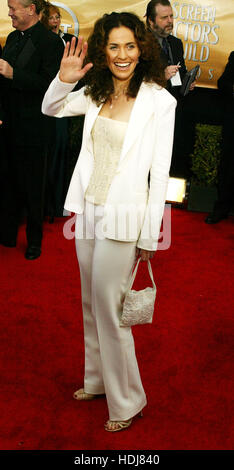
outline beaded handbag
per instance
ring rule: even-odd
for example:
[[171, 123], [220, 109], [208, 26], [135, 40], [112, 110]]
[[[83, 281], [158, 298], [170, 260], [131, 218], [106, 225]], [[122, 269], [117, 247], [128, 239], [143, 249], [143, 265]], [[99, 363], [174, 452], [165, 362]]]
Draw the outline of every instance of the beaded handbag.
[[120, 326], [131, 326], [139, 324], [152, 323], [156, 293], [156, 286], [154, 280], [150, 261], [148, 261], [148, 268], [153, 287], [148, 287], [142, 290], [137, 291], [132, 289], [132, 286], [134, 282], [139, 264], [141, 258], [139, 258], [136, 265], [131, 277], [125, 297], [123, 305], [123, 310], [122, 315], [120, 321]]

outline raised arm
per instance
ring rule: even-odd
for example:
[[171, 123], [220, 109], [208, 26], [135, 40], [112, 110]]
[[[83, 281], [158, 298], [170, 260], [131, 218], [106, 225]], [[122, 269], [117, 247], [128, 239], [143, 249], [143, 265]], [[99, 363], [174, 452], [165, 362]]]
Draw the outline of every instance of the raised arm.
[[82, 89], [73, 93], [72, 91], [77, 82], [84, 77], [84, 76], [90, 69], [94, 65], [90, 63], [83, 66], [84, 59], [87, 53], [87, 42], [83, 42], [83, 38], [80, 37], [76, 47], [76, 38], [74, 37], [71, 42], [66, 44], [58, 75], [55, 78], [50, 85], [44, 97], [42, 104], [42, 112], [47, 115], [59, 117], [80, 115], [86, 112], [87, 97], [84, 96], [84, 90]]

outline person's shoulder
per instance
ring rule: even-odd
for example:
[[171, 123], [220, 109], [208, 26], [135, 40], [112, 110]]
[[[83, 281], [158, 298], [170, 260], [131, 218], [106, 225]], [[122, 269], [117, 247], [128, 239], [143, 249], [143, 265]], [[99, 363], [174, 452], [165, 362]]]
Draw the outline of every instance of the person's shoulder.
[[60, 48], [64, 49], [64, 44], [61, 38], [58, 34], [56, 34], [51, 31], [47, 31], [48, 35], [47, 37], [51, 44], [55, 45], [60, 46]]
[[229, 60], [230, 62], [234, 62], [234, 51], [232, 51], [229, 56]]
[[44, 41], [49, 41], [49, 42], [54, 44], [63, 42], [62, 41], [61, 38], [56, 34], [49, 30], [47, 30], [45, 26], [39, 21], [36, 26], [35, 30], [35, 34], [40, 36], [39, 37]]
[[165, 88], [160, 85], [156, 83], [151, 83], [143, 82], [141, 86], [141, 94], [143, 101], [148, 103], [152, 108], [156, 114], [160, 114], [176, 108], [177, 101]]
[[169, 103], [176, 103], [176, 99], [162, 86], [154, 82], [149, 82], [151, 83], [145, 82], [143, 82], [142, 85], [143, 90], [148, 90], [149, 94], [150, 92], [152, 96], [152, 99], [156, 99], [158, 102], [158, 99], [161, 99], [168, 102]]
[[70, 41], [69, 42], [71, 41], [73, 37], [75, 37], [77, 41], [77, 37], [69, 33], [63, 33], [62, 39], [63, 38], [66, 42]]
[[58, 43], [62, 43], [62, 40], [59, 35], [58, 35], [51, 31], [46, 29], [47, 28], [44, 28], [46, 33], [45, 35], [46, 39], [50, 41], [50, 42], [55, 44]]
[[183, 43], [181, 39], [171, 34], [168, 37], [169, 44], [170, 43], [174, 43], [176, 45], [183, 45]]
[[11, 31], [8, 35], [6, 39], [6, 42], [11, 41], [13, 38], [14, 40], [15, 35], [16, 37], [18, 33], [17, 30], [13, 30], [15, 31]]

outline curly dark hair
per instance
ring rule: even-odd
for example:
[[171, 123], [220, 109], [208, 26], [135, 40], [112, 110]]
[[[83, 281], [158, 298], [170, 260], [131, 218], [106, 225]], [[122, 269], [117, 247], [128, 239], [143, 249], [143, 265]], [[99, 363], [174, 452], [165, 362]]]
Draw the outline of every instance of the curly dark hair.
[[110, 14], [106, 14], [95, 23], [93, 31], [88, 40], [88, 52], [86, 62], [92, 62], [94, 66], [90, 70], [86, 75], [84, 80], [86, 87], [85, 93], [91, 97], [98, 105], [106, 101], [114, 91], [114, 87], [112, 78], [112, 74], [108, 67], [107, 63], [105, 50], [111, 30], [122, 26], [129, 28], [134, 34], [138, 46], [141, 54], [139, 58], [139, 62], [135, 69], [134, 74], [129, 83], [128, 89], [126, 94], [130, 97], [136, 97], [142, 81], [156, 83], [164, 87], [166, 83], [163, 67], [160, 58], [160, 48], [150, 32], [148, 32], [144, 23], [137, 15], [127, 12], [113, 12]]

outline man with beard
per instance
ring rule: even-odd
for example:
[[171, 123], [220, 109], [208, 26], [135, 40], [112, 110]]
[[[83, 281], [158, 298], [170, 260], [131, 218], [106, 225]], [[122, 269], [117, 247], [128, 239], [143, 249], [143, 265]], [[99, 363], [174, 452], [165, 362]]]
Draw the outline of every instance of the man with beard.
[[161, 48], [161, 58], [165, 67], [165, 76], [168, 81], [168, 88], [171, 94], [178, 99], [180, 86], [174, 86], [171, 80], [179, 71], [181, 82], [187, 71], [184, 59], [184, 55], [183, 44], [181, 40], [172, 35], [173, 27], [173, 12], [169, 0], [151, 0], [147, 6], [146, 17], [147, 26], [158, 42]]
[[[184, 77], [187, 71], [184, 59], [184, 53], [183, 44], [181, 40], [172, 34], [173, 28], [173, 11], [169, 0], [152, 0], [148, 3], [145, 16], [148, 28], [161, 48], [161, 59], [164, 65], [165, 77], [167, 80], [167, 89], [177, 100], [176, 119], [175, 124], [174, 143], [171, 170], [172, 176], [188, 177], [190, 173], [189, 166], [188, 154], [190, 150], [191, 142], [187, 143], [189, 150], [185, 151], [184, 135], [186, 134], [185, 130], [185, 126], [189, 126], [188, 119], [184, 119], [184, 107], [183, 109], [184, 100], [180, 92], [181, 85]], [[188, 129], [187, 135], [194, 132], [193, 127]], [[190, 87], [190, 90], [193, 90], [195, 86], [195, 80]], [[192, 141], [194, 137], [192, 134]]]

